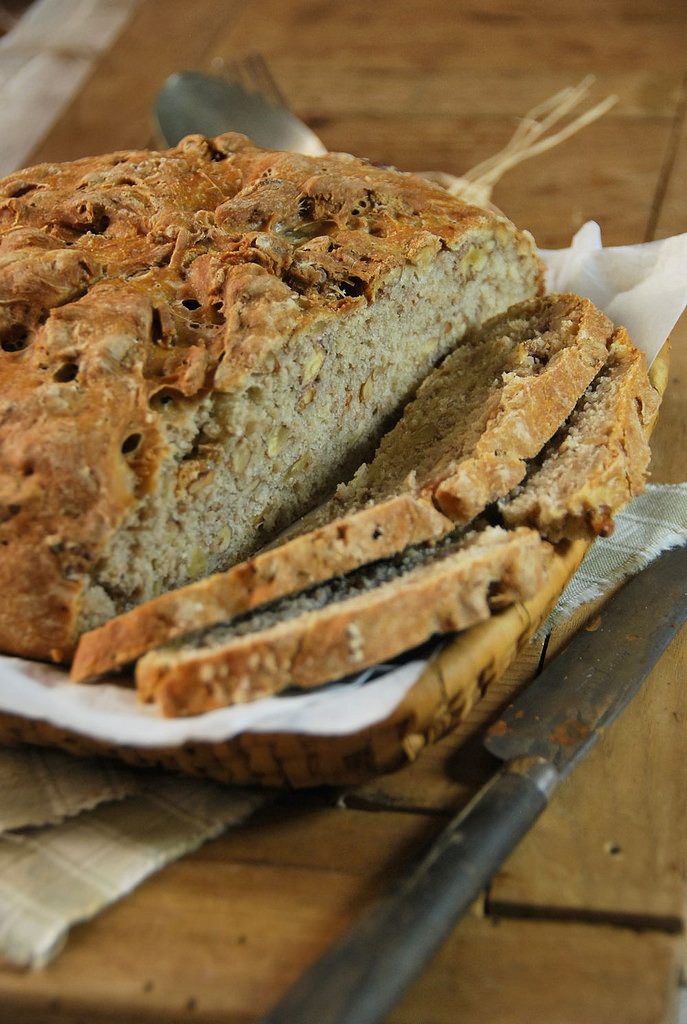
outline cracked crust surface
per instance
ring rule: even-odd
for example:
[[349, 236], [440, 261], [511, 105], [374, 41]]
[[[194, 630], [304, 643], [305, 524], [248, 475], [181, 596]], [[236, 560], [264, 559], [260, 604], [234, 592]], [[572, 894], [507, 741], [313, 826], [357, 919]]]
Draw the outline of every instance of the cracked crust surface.
[[[233, 422], [227, 409], [251, 379], [278, 369], [292, 340], [364, 312], [404, 272], [420, 275], [449, 253], [478, 284], [482, 265], [494, 248], [504, 250], [511, 292], [521, 298], [541, 290], [541, 271], [531, 238], [500, 218], [467, 205], [420, 179], [343, 155], [310, 158], [255, 149], [243, 136], [228, 134], [212, 141], [193, 136], [166, 153], [128, 152], [24, 170], [0, 181], [0, 338], [3, 392], [0, 402], [0, 584], [5, 598], [0, 612], [0, 650], [31, 656], [67, 659], [79, 633], [155, 592], [207, 574], [208, 564], [191, 546], [183, 566], [168, 578], [164, 564], [189, 537], [190, 525], [180, 528], [174, 503], [204, 485], [222, 501], [212, 399], [222, 396], [230, 435]], [[261, 494], [245, 521], [256, 519], [239, 543], [227, 525], [208, 528], [202, 539], [218, 565], [254, 542], [268, 498]], [[169, 553], [136, 550], [136, 534], [153, 499], [168, 505]], [[458, 331], [424, 354], [400, 390], [414, 387], [435, 360], [461, 337]], [[300, 374], [317, 376], [324, 356], [316, 350]], [[322, 472], [313, 464], [300, 511]], [[302, 453], [291, 454], [298, 478], [308, 476]], [[282, 443], [279, 423], [267, 446], [271, 458]], [[373, 432], [393, 408], [389, 400], [368, 428]], [[338, 422], [330, 412], [322, 429], [335, 435]], [[126, 526], [129, 546], [111, 553]], [[139, 547], [153, 549], [154, 528]], [[126, 566], [141, 578], [129, 587]], [[352, 405], [349, 420], [361, 415]]]

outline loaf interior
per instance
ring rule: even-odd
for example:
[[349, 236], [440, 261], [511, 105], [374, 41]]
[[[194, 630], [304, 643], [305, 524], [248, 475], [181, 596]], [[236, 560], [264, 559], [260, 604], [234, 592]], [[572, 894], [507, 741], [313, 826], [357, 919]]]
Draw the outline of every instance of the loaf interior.
[[[474, 333], [425, 380], [395, 428], [384, 436], [371, 463], [362, 465], [350, 483], [341, 485], [332, 499], [295, 524], [284, 536], [305, 532], [361, 507], [404, 492], [423, 493], [437, 504], [435, 490], [446, 479], [460, 472], [465, 459], [473, 470], [464, 485], [466, 493], [443, 512], [464, 524], [509, 490], [526, 472], [525, 460], [534, 457], [574, 407], [577, 400], [606, 358], [612, 324], [589, 303], [573, 295], [532, 300], [505, 312]], [[483, 480], [475, 480], [473, 465]], [[590, 322], [580, 325], [585, 315]]]
[[536, 281], [515, 241], [497, 246], [487, 232], [473, 237], [458, 252], [442, 251], [427, 267], [407, 266], [380, 288], [374, 302], [317, 322], [291, 337], [283, 350], [274, 352], [231, 393], [214, 393], [194, 402], [163, 394], [151, 400], [160, 416], [165, 448], [159, 467], [156, 487], [137, 502], [106, 546], [92, 572], [82, 598], [78, 633], [158, 594], [227, 567], [249, 555], [348, 477], [370, 452], [433, 365], [461, 340], [466, 332], [536, 289]]

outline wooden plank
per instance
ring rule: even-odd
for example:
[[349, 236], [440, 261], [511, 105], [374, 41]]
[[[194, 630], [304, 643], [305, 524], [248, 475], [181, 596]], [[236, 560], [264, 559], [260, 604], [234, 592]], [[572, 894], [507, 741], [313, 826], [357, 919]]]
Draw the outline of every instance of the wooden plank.
[[579, 136], [537, 158], [536, 163], [524, 164], [514, 169], [495, 189], [494, 200], [518, 223], [529, 227], [542, 247], [556, 247], [569, 244], [571, 236], [586, 220], [596, 220], [601, 226], [604, 245], [621, 245], [644, 241], [651, 213], [654, 194], [659, 183], [663, 159], [670, 140], [670, 127], [664, 120], [627, 120], [621, 124], [606, 119], [590, 126]]
[[681, 116], [676, 128], [671, 165], [667, 168], [668, 176], [665, 185], [665, 191], [661, 198], [656, 227], [656, 237], [665, 237], [687, 231], [687, 198], [685, 186], [687, 179], [687, 117], [684, 112], [687, 105], [687, 83], [682, 97]]
[[264, 0], [230, 32], [227, 41], [235, 51], [259, 49], [270, 57], [296, 49], [303, 62], [317, 61], [324, 71], [334, 55], [347, 60], [353, 70], [361, 64], [429, 68], [460, 66], [474, 69], [493, 64], [496, 53], [501, 67], [530, 69], [536, 53], [536, 63], [582, 75], [609, 67], [626, 68], [636, 66], [659, 70], [674, 66], [682, 67], [685, 42], [684, 21], [658, 18], [618, 18], [611, 9], [595, 8], [590, 32], [590, 12], [569, 0], [556, 6], [556, 16], [533, 17], [521, 9], [515, 16], [508, 8], [486, 14], [475, 3], [466, 13], [449, 0], [427, 0], [420, 15], [415, 1], [368, 3], [364, 0], [350, 0], [343, 11], [335, 5], [309, 0]]
[[[547, 66], [525, 69], [494, 67], [466, 68], [462, 66], [416, 67], [379, 66], [375, 63], [359, 64], [352, 73], [349, 59], [334, 53], [328, 62], [326, 89], [323, 84], [319, 65], [314, 60], [306, 61], [289, 52], [270, 55], [270, 67], [290, 105], [303, 117], [369, 116], [380, 112], [389, 117], [412, 115], [491, 117], [520, 117], [528, 110], [577, 81], [569, 71]], [[672, 117], [681, 90], [681, 67], [648, 70], [642, 68], [604, 68], [591, 91], [588, 106], [607, 95], [616, 94], [620, 101], [606, 116], [617, 121], [628, 117]], [[236, 59], [235, 48], [220, 41], [212, 50], [209, 67], [216, 73], [230, 74], [232, 61]]]
[[205, 0], [201, 3], [188, 3], [183, 0], [143, 0], [140, 7], [108, 53], [100, 59], [93, 72], [77, 96], [31, 156], [30, 163], [74, 159], [85, 155], [148, 146], [152, 139], [151, 111], [154, 98], [166, 77], [174, 71], [200, 65], [215, 36], [226, 24], [235, 22], [244, 6], [241, 0]]
[[687, 638], [686, 631], [664, 656], [635, 700], [558, 792], [546, 813], [492, 882], [490, 901], [496, 912], [515, 913], [526, 905], [528, 914], [565, 915], [574, 910], [579, 916], [602, 916], [604, 920], [654, 919], [663, 928], [680, 930], [684, 913], [687, 858], [687, 693], [683, 684]]
[[676, 944], [669, 936], [571, 924], [496, 920], [472, 918], [457, 929], [425, 975], [388, 1019], [388, 1024], [484, 1024], [598, 1024], [673, 1024], [677, 977], [676, 964]]
[[[436, 819], [407, 814], [372, 815], [362, 812], [335, 810], [301, 802], [299, 806], [267, 809], [255, 823], [230, 832], [145, 882], [135, 893], [88, 924], [75, 929], [63, 954], [43, 971], [20, 974], [0, 971], [0, 1001], [3, 1024], [13, 1019], [78, 1021], [179, 1020], [192, 1010], [194, 1020], [253, 1021], [350, 922], [391, 881], [409, 858], [413, 859], [438, 828]], [[13, 1006], [16, 1019], [6, 1013]]]
[[220, 873], [224, 863], [282, 865], [287, 868], [327, 871], [366, 877], [374, 889], [388, 886], [406, 864], [415, 863], [444, 825], [444, 816], [419, 813], [392, 813], [379, 814], [333, 806], [325, 793], [318, 799], [305, 796], [283, 799], [276, 804], [259, 812], [240, 828], [231, 830], [219, 841], [208, 846], [201, 857], [206, 865], [216, 865]]
[[[208, 1024], [250, 1024], [274, 1004], [307, 964], [313, 961], [373, 897], [363, 878], [328, 870], [312, 871], [269, 864], [235, 865], [218, 858], [209, 863], [202, 855], [189, 858], [146, 883], [128, 898], [76, 933], [62, 956], [45, 970], [28, 975], [2, 974], [3, 1024], [55, 1024], [109, 1024], [132, 1020], [172, 1024], [190, 1019]], [[676, 941], [669, 936], [587, 925], [488, 919], [472, 913], [461, 922], [429, 969], [388, 1018], [390, 1024], [481, 1024], [485, 1019], [497, 1024], [577, 1024], [602, 1020], [607, 1024], [669, 1024], [676, 985]]]

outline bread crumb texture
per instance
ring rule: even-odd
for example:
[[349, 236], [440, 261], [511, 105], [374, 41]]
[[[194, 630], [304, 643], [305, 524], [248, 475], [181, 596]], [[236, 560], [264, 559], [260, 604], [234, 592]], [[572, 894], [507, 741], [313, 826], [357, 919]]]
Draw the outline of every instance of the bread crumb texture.
[[431, 368], [471, 330], [493, 315], [541, 290], [541, 271], [531, 238], [504, 219], [467, 205], [418, 178], [341, 154], [312, 158], [255, 149], [242, 135], [230, 134], [211, 140], [193, 135], [168, 152], [128, 152], [31, 168], [0, 181], [0, 357], [3, 386], [0, 398], [0, 650], [30, 656], [68, 658], [79, 634], [148, 598], [238, 562], [323, 497], [363, 461]]
[[586, 299], [570, 295], [553, 295], [517, 304], [472, 333], [427, 376], [393, 428], [383, 437], [370, 463], [360, 466], [351, 481], [338, 487], [334, 495], [294, 524], [265, 550], [226, 571], [163, 594], [81, 636], [72, 667], [72, 678], [81, 681], [129, 663], [149, 649], [186, 633], [228, 620], [252, 608], [395, 554], [414, 544], [438, 539], [474, 518], [496, 499], [504, 497], [525, 475], [527, 463], [556, 432], [607, 358], [613, 325]]

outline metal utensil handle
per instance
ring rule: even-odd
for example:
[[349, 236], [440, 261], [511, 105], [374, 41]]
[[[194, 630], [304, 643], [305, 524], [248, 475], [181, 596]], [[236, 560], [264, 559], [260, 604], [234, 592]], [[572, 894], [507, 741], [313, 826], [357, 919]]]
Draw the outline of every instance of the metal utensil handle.
[[298, 981], [274, 1009], [263, 1018], [261, 1024], [378, 1024], [423, 968], [454, 925], [543, 810], [558, 778], [553, 766], [535, 758], [527, 765], [507, 765], [497, 773], [472, 801], [446, 828], [424, 859], [394, 893], [370, 911], [319, 959]]

